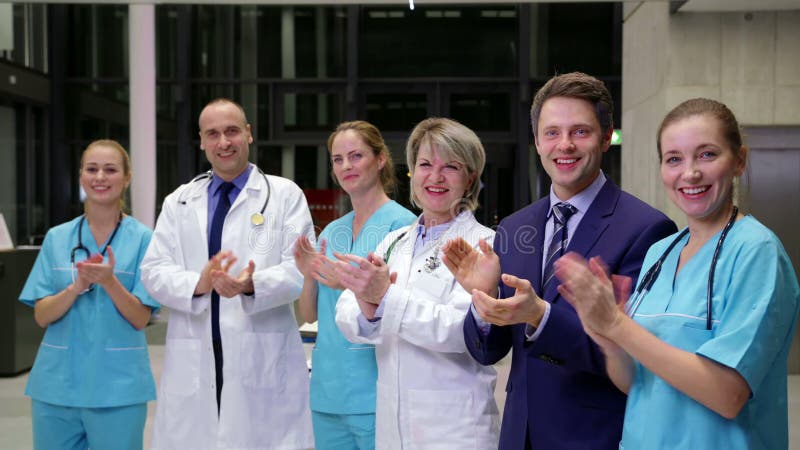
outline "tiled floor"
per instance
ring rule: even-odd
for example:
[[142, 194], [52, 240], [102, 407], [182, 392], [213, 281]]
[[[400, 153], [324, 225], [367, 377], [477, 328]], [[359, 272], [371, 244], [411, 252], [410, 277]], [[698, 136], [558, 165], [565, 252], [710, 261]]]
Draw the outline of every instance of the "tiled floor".
[[[32, 448], [30, 413], [30, 400], [22, 394], [27, 380], [27, 373], [16, 377], [6, 378], [0, 378], [0, 449], [7, 450], [26, 450]], [[793, 375], [789, 377], [790, 450], [800, 450], [800, 375]], [[508, 358], [497, 364], [498, 378], [496, 394], [498, 405], [502, 408], [505, 397], [504, 388], [510, 362]], [[150, 354], [153, 371], [157, 381], [160, 377], [164, 350], [164, 345], [150, 345]], [[145, 447], [148, 448], [154, 411], [154, 402], [150, 402], [148, 409], [148, 416], [145, 431]], [[148, 339], [152, 342], [163, 342], [163, 328], [158, 326], [148, 328]]]

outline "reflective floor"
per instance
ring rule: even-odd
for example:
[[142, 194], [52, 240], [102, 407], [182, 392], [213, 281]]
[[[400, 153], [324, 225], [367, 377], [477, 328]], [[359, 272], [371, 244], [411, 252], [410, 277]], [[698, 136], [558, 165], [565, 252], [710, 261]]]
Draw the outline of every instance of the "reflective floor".
[[[27, 450], [32, 448], [32, 443], [30, 413], [30, 400], [23, 394], [27, 378], [27, 373], [16, 377], [0, 378], [0, 449], [9, 450]], [[800, 375], [791, 375], [789, 379], [789, 408], [790, 450], [800, 450]], [[506, 358], [496, 365], [498, 372], [498, 380], [496, 394], [498, 405], [502, 408], [505, 398], [504, 388], [510, 364], [510, 358]], [[157, 382], [160, 377], [164, 350], [164, 346], [159, 344], [151, 344], [149, 348], [152, 367]], [[147, 328], [148, 341], [163, 343], [164, 324], [160, 323]], [[152, 426], [155, 402], [150, 402], [148, 406], [148, 416], [145, 431], [145, 448], [149, 448], [150, 432]]]

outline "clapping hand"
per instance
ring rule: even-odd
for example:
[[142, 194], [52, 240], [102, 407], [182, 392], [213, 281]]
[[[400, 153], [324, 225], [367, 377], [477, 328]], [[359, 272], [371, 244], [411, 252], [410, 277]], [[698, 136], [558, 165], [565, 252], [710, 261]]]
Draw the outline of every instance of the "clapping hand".
[[501, 271], [499, 258], [486, 240], [479, 240], [479, 251], [470, 246], [463, 238], [459, 237], [446, 242], [442, 249], [442, 261], [466, 291], [471, 292], [476, 289], [487, 294], [491, 297], [497, 297]]
[[486, 322], [501, 326], [525, 323], [538, 327], [545, 310], [544, 301], [534, 291], [529, 281], [509, 274], [502, 274], [502, 280], [505, 285], [515, 289], [515, 294], [511, 297], [503, 299], [496, 299], [477, 289], [472, 291], [472, 298], [475, 309], [481, 318]]
[[[609, 276], [605, 265], [599, 257], [591, 258], [588, 262], [580, 256], [574, 253], [568, 253], [555, 262], [555, 274], [561, 281], [558, 290], [562, 297], [571, 304], [578, 314], [587, 333], [594, 338], [607, 336], [622, 319], [625, 314], [621, 309], [628, 296], [632, 283], [629, 277]], [[599, 345], [603, 346], [604, 342], [597, 341]]]
[[235, 277], [231, 276], [228, 272], [231, 266], [236, 262], [237, 258], [229, 251], [219, 262], [221, 267], [211, 269], [210, 274], [212, 287], [220, 296], [227, 297], [234, 297], [241, 294], [254, 294], [254, 288], [252, 276], [255, 269], [255, 264], [251, 259], [247, 266]]
[[93, 284], [105, 285], [114, 278], [115, 255], [112, 249], [109, 245], [107, 248], [108, 257], [108, 261], [104, 263], [103, 255], [99, 254], [95, 254], [86, 260], [76, 263], [78, 274], [78, 280], [86, 283], [80, 291], [87, 289]]
[[376, 305], [378, 305], [392, 282], [388, 268], [383, 259], [373, 253], [369, 253], [366, 259], [355, 255], [337, 253], [333, 254], [339, 261], [333, 262], [340, 281], [345, 288], [351, 290], [359, 300]]

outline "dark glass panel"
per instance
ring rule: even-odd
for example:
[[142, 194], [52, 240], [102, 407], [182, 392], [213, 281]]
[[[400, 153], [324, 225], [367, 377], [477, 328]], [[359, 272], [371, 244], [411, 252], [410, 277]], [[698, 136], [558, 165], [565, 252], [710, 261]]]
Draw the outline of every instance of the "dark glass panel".
[[70, 54], [65, 58], [68, 77], [95, 77], [99, 78], [112, 77], [128, 78], [128, 12], [127, 5], [74, 5], [68, 9], [69, 16], [66, 22], [67, 29], [65, 50]]
[[341, 120], [341, 95], [337, 93], [284, 93], [283, 98], [283, 131], [325, 131], [333, 129]]
[[238, 73], [234, 58], [236, 46], [241, 40], [241, 28], [236, 23], [238, 16], [239, 7], [223, 5], [198, 5], [193, 8], [192, 27], [192, 42], [191, 75], [195, 77], [207, 78], [216, 77], [237, 77]]
[[450, 99], [450, 116], [476, 131], [509, 131], [511, 124], [511, 116], [509, 93], [470, 93], [468, 94], [451, 94]]
[[409, 131], [419, 122], [428, 116], [427, 97], [426, 93], [388, 93], [384, 94], [367, 94], [366, 99], [366, 119], [383, 131]]
[[294, 7], [294, 46], [295, 76], [299, 78], [315, 78], [342, 77], [345, 73], [346, 19], [344, 7]]
[[256, 150], [258, 153], [257, 157], [258, 165], [262, 171], [267, 174], [280, 176], [282, 172], [282, 148], [279, 146], [259, 145]]
[[406, 7], [392, 7], [386, 6], [362, 8], [360, 19], [360, 40], [359, 73], [365, 77], [496, 76], [514, 76], [516, 72], [518, 19], [515, 5], [468, 6], [442, 5], [420, 5], [412, 12]]
[[621, 70], [619, 63], [621, 59], [613, 56], [620, 52], [615, 47], [615, 8], [613, 3], [559, 3], [540, 6], [539, 27], [547, 32], [542, 42], [546, 45], [540, 45], [540, 69], [538, 75], [544, 76], [575, 71], [580, 71], [597, 76], [619, 74]]
[[187, 50], [177, 48], [179, 10], [180, 6], [174, 5], [156, 5], [156, 15], [155, 19], [156, 37], [156, 78], [172, 78], [177, 76], [178, 52]]
[[295, 167], [294, 182], [302, 189], [317, 189], [317, 170], [325, 170], [325, 168], [318, 168], [316, 163], [317, 161], [317, 146], [295, 146]]
[[178, 180], [178, 149], [175, 142], [166, 142], [158, 141], [156, 151], [156, 166], [157, 170], [156, 183], [156, 207], [160, 210], [163, 199], [181, 184], [189, 180]]

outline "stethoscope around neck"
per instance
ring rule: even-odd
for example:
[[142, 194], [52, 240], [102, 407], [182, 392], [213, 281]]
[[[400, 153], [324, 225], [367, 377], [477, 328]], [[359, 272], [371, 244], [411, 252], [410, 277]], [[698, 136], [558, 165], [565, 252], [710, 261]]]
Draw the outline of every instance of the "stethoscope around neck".
[[[257, 167], [266, 184], [267, 190], [267, 194], [260, 211], [251, 215], [251, 221], [252, 225], [257, 226], [262, 225], [265, 220], [263, 216], [271, 196], [271, 187], [267, 176], [261, 169]], [[209, 183], [213, 176], [212, 171], [208, 171], [194, 177], [189, 183], [190, 184], [208, 179]], [[185, 206], [187, 203], [186, 196], [189, 189], [185, 189], [179, 194], [178, 203]]]
[[[82, 233], [83, 227], [86, 217], [84, 214], [79, 221], [78, 232], [78, 241], [76, 246], [71, 249], [70, 256], [72, 283], [74, 284], [76, 280], [75, 277], [75, 263], [76, 253], [83, 252], [85, 256], [84, 260], [89, 259], [91, 254], [87, 247], [84, 246], [82, 242]], [[105, 246], [101, 250], [100, 254], [105, 258], [106, 251], [113, 241], [120, 227], [124, 215], [120, 211], [119, 219], [112, 233]], [[80, 294], [92, 291], [94, 284], [92, 284]]]
[[[680, 242], [689, 231], [687, 227], [671, 242], [665, 251], [651, 268], [645, 273], [632, 296], [626, 313], [631, 317], [636, 313], [643, 299], [652, 287], [659, 275], [663, 264], [678, 242]], [[712, 323], [712, 308], [713, 286], [715, 270], [719, 254], [725, 239], [729, 231], [735, 222], [738, 214], [738, 207], [734, 206], [733, 211], [729, 220], [723, 229], [718, 240], [711, 262], [707, 287], [707, 306], [706, 329], [711, 331]]]

